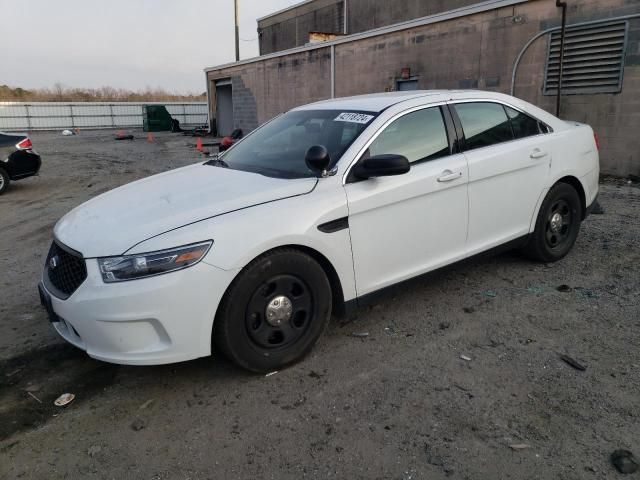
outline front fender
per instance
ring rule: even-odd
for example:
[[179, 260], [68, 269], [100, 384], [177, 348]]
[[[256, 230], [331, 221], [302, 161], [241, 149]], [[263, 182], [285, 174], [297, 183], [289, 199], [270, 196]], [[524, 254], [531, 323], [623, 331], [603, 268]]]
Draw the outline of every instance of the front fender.
[[203, 261], [222, 270], [240, 270], [261, 254], [278, 247], [299, 245], [316, 251], [325, 257], [334, 268], [342, 284], [344, 299], [349, 300], [355, 298], [355, 287], [349, 230], [345, 229], [330, 233], [321, 232], [317, 227], [323, 223], [349, 216], [343, 188], [318, 188], [311, 194], [264, 204], [238, 211], [186, 226], [139, 243], [130, 253], [139, 253], [164, 249], [210, 239], [214, 241], [213, 246]]

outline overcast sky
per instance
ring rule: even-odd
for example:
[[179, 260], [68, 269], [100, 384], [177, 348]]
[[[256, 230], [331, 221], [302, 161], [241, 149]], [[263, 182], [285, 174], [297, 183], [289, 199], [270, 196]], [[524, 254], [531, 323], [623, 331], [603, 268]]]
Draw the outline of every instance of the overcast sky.
[[[0, 45], [0, 84], [26, 88], [49, 87], [58, 82], [70, 87], [91, 87], [110, 86], [131, 89], [158, 87], [180, 92], [203, 92], [205, 88], [203, 68], [234, 61], [233, 0], [0, 0], [0, 14], [3, 18]], [[253, 41], [240, 41], [241, 59], [258, 55], [256, 18], [300, 2], [301, 0], [240, 0], [240, 38]]]

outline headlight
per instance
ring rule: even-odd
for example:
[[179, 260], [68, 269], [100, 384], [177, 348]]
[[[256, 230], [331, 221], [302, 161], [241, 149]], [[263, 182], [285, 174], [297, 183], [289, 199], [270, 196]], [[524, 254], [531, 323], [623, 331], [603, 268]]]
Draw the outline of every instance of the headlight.
[[99, 258], [98, 263], [104, 282], [109, 283], [124, 281], [157, 275], [189, 267], [199, 262], [207, 253], [213, 242], [209, 241], [171, 249], [134, 255]]

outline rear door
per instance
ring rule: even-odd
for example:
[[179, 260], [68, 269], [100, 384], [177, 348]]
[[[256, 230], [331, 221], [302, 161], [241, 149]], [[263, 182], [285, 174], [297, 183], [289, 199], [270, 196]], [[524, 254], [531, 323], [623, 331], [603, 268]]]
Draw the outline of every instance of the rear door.
[[469, 169], [469, 226], [467, 246], [467, 254], [471, 255], [528, 234], [531, 220], [538, 202], [547, 184], [551, 159], [550, 152], [546, 146], [546, 138], [538, 121], [523, 113], [501, 104], [488, 101], [475, 102], [452, 103], [451, 109], [456, 121], [464, 133], [463, 146]]
[[456, 152], [448, 134], [454, 128], [446, 106], [416, 108], [393, 119], [374, 137], [361, 158], [367, 155], [395, 154], [406, 156], [411, 163], [411, 170], [404, 175], [357, 180], [348, 178], [345, 186], [349, 209], [349, 222], [357, 290], [359, 296], [412, 277], [464, 257], [467, 228], [467, 166], [465, 156]]

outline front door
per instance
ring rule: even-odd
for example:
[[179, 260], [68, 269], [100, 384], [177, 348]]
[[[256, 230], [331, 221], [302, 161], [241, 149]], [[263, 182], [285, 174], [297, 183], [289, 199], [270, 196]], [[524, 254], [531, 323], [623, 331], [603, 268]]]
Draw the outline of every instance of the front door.
[[411, 163], [411, 171], [402, 175], [361, 180], [349, 180], [345, 186], [349, 209], [349, 223], [352, 245], [357, 294], [361, 296], [452, 262], [464, 256], [467, 227], [467, 164], [463, 153], [453, 155], [441, 107], [429, 107], [402, 114], [386, 126], [372, 141], [363, 155], [396, 154], [406, 156]]

